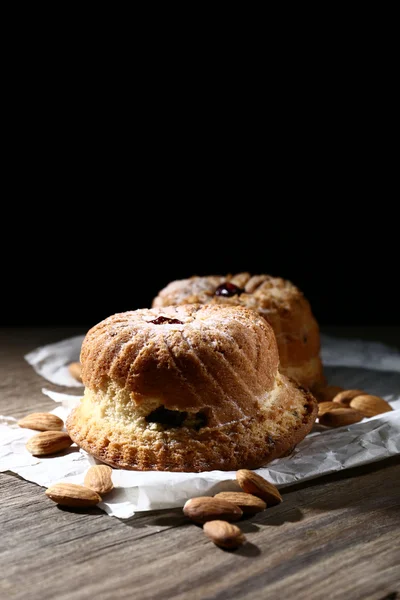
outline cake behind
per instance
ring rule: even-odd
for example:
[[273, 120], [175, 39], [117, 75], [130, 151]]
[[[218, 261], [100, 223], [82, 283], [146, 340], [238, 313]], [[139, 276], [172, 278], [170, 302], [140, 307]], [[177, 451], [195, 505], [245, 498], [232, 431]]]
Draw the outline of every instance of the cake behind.
[[310, 305], [300, 290], [289, 281], [267, 275], [256, 275], [252, 276], [248, 273], [240, 273], [236, 275], [195, 277], [170, 282], [153, 300], [153, 307], [173, 306], [192, 303], [245, 306], [257, 311], [273, 328], [277, 341], [282, 372], [310, 389], [316, 389], [325, 382], [321, 360], [319, 355], [320, 347], [319, 327], [312, 313]]

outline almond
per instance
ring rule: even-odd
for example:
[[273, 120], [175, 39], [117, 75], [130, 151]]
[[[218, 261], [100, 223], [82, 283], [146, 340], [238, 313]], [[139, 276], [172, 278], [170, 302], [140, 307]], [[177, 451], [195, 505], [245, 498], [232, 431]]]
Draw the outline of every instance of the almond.
[[74, 362], [69, 364], [68, 368], [70, 373], [72, 377], [74, 377], [77, 381], [82, 382], [82, 378], [81, 371], [82, 371], [80, 362]]
[[97, 465], [89, 468], [85, 476], [84, 481], [84, 485], [94, 491], [102, 495], [103, 495], [109, 492], [113, 489], [112, 476], [112, 470], [110, 466], [104, 465]]
[[353, 424], [358, 422], [363, 419], [363, 414], [359, 411], [348, 408], [342, 408], [338, 407], [340, 408], [334, 410], [325, 412], [319, 419], [319, 423], [326, 426], [333, 427], [339, 427]]
[[232, 524], [222, 520], [213, 520], [205, 523], [203, 527], [204, 532], [212, 541], [216, 545], [222, 548], [231, 549], [237, 548], [245, 542], [246, 538], [238, 526]]
[[282, 502], [282, 498], [276, 486], [266, 480], [255, 472], [245, 469], [237, 470], [236, 478], [241, 488], [247, 493], [252, 494], [265, 501], [269, 507], [281, 503]]
[[341, 405], [337, 402], [329, 401], [331, 402], [322, 402], [318, 404], [318, 417], [321, 417], [325, 412], [333, 410], [337, 410], [339, 408], [343, 408], [346, 406], [342, 405]]
[[365, 392], [361, 390], [353, 389], [349, 390], [345, 390], [341, 392], [334, 397], [333, 401], [339, 403], [348, 407], [350, 404], [351, 400], [357, 396], [365, 394]]
[[50, 413], [32, 413], [19, 420], [18, 423], [19, 427], [24, 428], [41, 431], [60, 431], [63, 429], [64, 423], [62, 419], [55, 415]]
[[67, 433], [55, 431], [46, 431], [37, 434], [30, 438], [26, 444], [27, 449], [33, 456], [44, 456], [56, 453], [69, 447], [73, 442]]
[[314, 391], [314, 394], [318, 402], [322, 402], [333, 401], [333, 398], [343, 390], [343, 387], [338, 386], [329, 385], [331, 386], [326, 386], [319, 388]]
[[190, 499], [186, 502], [183, 508], [183, 511], [185, 515], [195, 522], [202, 523], [213, 520], [221, 519], [229, 521], [236, 521], [240, 519], [243, 513], [239, 507], [225, 500], [208, 497], [198, 497]]
[[214, 498], [225, 500], [237, 506], [242, 510], [244, 514], [255, 514], [264, 510], [267, 508], [267, 504], [261, 499], [251, 494], [243, 492], [220, 492], [214, 496]]
[[359, 395], [351, 400], [350, 405], [353, 409], [360, 411], [363, 415], [367, 417], [371, 417], [383, 413], [388, 412], [393, 410], [391, 406], [382, 398], [377, 396], [364, 394], [365, 395]]
[[102, 500], [98, 493], [92, 490], [80, 485], [69, 483], [58, 483], [49, 487], [45, 492], [48, 497], [55, 502], [61, 505], [73, 507], [83, 507], [96, 505], [98, 503]]

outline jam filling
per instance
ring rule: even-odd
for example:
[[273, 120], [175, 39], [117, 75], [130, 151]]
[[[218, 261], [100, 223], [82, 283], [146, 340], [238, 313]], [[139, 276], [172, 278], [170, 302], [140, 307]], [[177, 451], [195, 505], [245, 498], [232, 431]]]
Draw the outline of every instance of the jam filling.
[[184, 411], [178, 411], [166, 409], [163, 405], [146, 416], [146, 421], [149, 423], [158, 423], [168, 428], [183, 427], [181, 426], [191, 427], [198, 430], [206, 426], [207, 422], [207, 418], [205, 414], [201, 412], [195, 414], [191, 414]]
[[157, 325], [160, 324], [168, 323], [169, 324], [182, 324], [184, 323], [175, 318], [170, 318], [163, 316], [159, 316], [159, 317], [153, 320], [149, 321], [149, 322]]
[[234, 284], [229, 282], [226, 282], [217, 287], [217, 288], [214, 295], [217, 296], [230, 297], [244, 293], [244, 289], [240, 288]]

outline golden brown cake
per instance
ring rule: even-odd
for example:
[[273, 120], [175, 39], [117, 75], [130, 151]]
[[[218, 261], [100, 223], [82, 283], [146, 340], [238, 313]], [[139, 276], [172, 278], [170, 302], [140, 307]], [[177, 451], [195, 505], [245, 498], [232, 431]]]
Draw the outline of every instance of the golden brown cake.
[[266, 275], [256, 275], [252, 276], [248, 273], [240, 273], [236, 275], [195, 277], [170, 282], [153, 301], [153, 307], [160, 307], [196, 303], [207, 304], [241, 305], [255, 310], [269, 322], [276, 334], [282, 372], [310, 389], [316, 389], [325, 382], [321, 360], [319, 355], [320, 347], [319, 327], [311, 311], [310, 304], [299, 289], [287, 280]]
[[86, 389], [84, 396], [67, 420], [67, 431], [76, 443], [95, 457], [113, 466], [126, 469], [178, 471], [233, 470], [243, 468], [256, 468], [286, 453], [309, 433], [316, 417], [317, 405], [312, 395], [278, 372], [279, 360], [275, 337], [269, 324], [255, 312], [242, 307], [213, 305], [187, 305], [157, 309], [145, 309], [113, 315], [91, 329], [87, 334], [81, 349], [82, 377]]

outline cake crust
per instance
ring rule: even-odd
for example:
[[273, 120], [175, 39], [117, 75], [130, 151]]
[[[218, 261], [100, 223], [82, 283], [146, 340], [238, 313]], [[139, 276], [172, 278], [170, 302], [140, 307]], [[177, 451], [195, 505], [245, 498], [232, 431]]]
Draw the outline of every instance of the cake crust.
[[86, 387], [84, 397], [68, 418], [66, 425], [70, 436], [81, 447], [100, 460], [115, 467], [134, 470], [199, 471], [256, 468], [288, 452], [309, 432], [316, 418], [317, 405], [313, 395], [279, 372], [279, 357], [274, 333], [266, 321], [251, 309], [235, 306], [205, 305], [184, 305], [173, 307], [140, 310], [114, 315], [91, 329], [83, 342], [81, 354], [82, 378]]
[[[266, 415], [245, 419], [220, 428], [206, 428], [201, 431], [180, 431], [178, 436], [175, 430], [159, 432], [147, 439], [144, 433], [138, 434], [133, 438], [124, 426], [116, 427], [113, 422], [88, 418], [81, 406], [74, 409], [67, 421], [67, 427], [70, 437], [81, 447], [96, 458], [113, 467], [131, 470], [151, 470], [187, 472], [198, 472], [216, 470], [237, 470], [242, 468], [255, 469], [267, 464], [277, 458], [287, 455], [311, 430], [317, 415], [317, 405], [313, 396], [306, 390], [298, 387], [282, 375], [282, 385], [295, 385], [296, 393], [291, 390], [293, 419], [289, 422], [283, 418], [276, 421], [268, 419]], [[286, 393], [282, 392], [281, 401]]]

